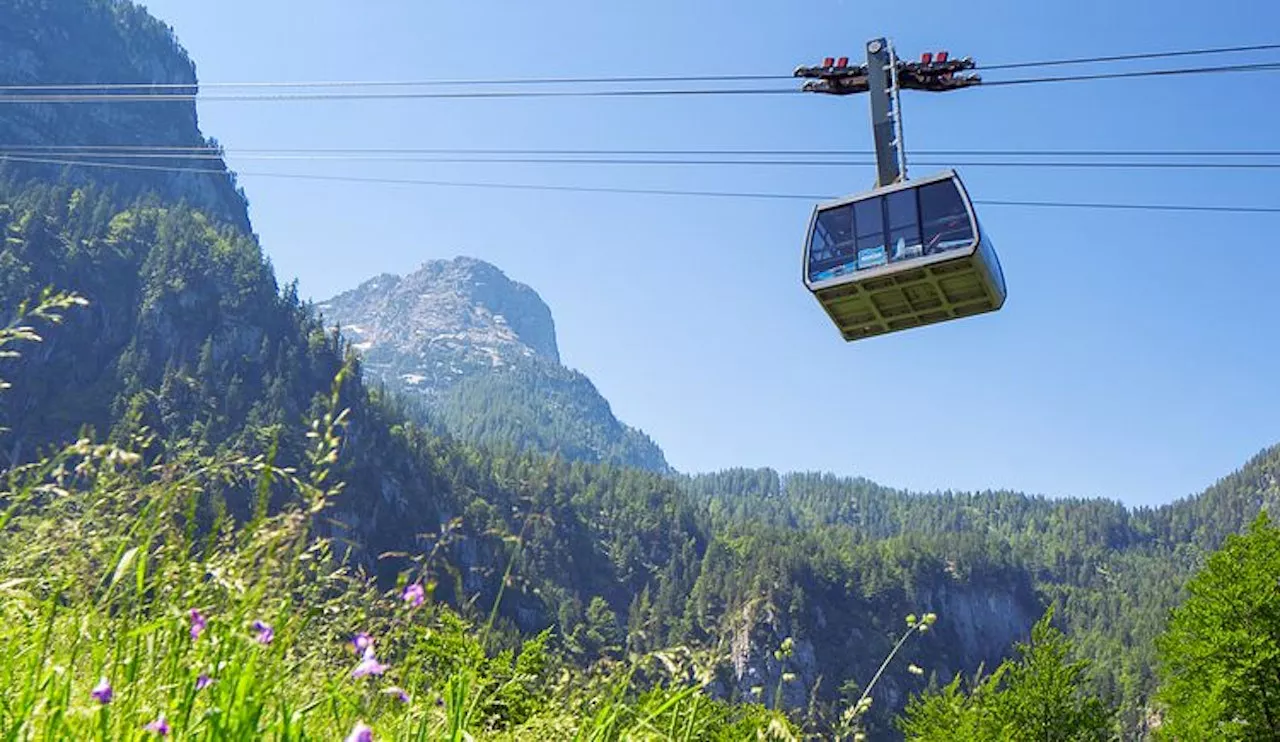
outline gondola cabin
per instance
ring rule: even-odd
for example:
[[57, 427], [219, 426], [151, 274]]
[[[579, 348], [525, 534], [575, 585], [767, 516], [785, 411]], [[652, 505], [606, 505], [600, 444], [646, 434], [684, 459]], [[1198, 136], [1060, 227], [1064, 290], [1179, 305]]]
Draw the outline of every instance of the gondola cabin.
[[983, 233], [963, 184], [955, 172], [950, 170], [924, 178], [912, 179], [815, 206], [804, 251], [804, 282], [842, 333], [846, 342], [997, 310], [1004, 305], [1006, 289], [999, 261], [987, 236]]

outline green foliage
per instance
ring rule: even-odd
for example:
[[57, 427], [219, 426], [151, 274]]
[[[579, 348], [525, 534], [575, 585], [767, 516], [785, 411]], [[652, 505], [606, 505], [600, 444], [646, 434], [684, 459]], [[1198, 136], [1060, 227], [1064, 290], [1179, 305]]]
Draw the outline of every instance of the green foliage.
[[[546, 730], [557, 729], [568, 739], [684, 739], [795, 738], [785, 720], [762, 709], [727, 706], [679, 679], [646, 688], [635, 688], [625, 667], [605, 683], [572, 669], [553, 650], [549, 631], [523, 642], [518, 649], [486, 653], [472, 620], [439, 604], [404, 600], [400, 590], [381, 591], [334, 557], [333, 540], [315, 537], [316, 526], [329, 517], [342, 485], [330, 476], [349, 416], [339, 409], [343, 384], [339, 376], [324, 415], [313, 424], [308, 459], [316, 465], [306, 477], [274, 465], [268, 456], [147, 459], [145, 435], [126, 447], [81, 441], [47, 458], [9, 471], [0, 489], [0, 593], [0, 736], [15, 738], [136, 739], [147, 725], [163, 721], [181, 738], [340, 738], [361, 723], [373, 728], [378, 739], [545, 739]], [[226, 520], [206, 531], [196, 527], [191, 514], [237, 481], [269, 479], [286, 484], [292, 495], [279, 511], [242, 528]], [[372, 640], [370, 653], [353, 650], [353, 638], [366, 631]], [[382, 666], [369, 675], [356, 672], [371, 663]], [[608, 617], [598, 605], [590, 614]]]
[[429, 417], [458, 438], [488, 447], [552, 453], [574, 460], [605, 463], [662, 472], [670, 470], [661, 450], [647, 435], [617, 421], [608, 404], [586, 376], [544, 359], [533, 358], [502, 369], [468, 375], [447, 389], [431, 408]]
[[[851, 542], [913, 539], [924, 552], [947, 560], [949, 574], [981, 584], [1027, 585], [1042, 601], [1055, 606], [1080, 655], [1089, 659], [1087, 684], [1098, 696], [1120, 706], [1124, 730], [1139, 730], [1147, 724], [1149, 699], [1156, 686], [1156, 643], [1169, 613], [1184, 597], [1183, 585], [1209, 553], [1231, 534], [1243, 529], [1260, 510], [1280, 505], [1280, 448], [1267, 449], [1202, 494], [1156, 508], [1127, 509], [1115, 502], [1070, 498], [1052, 499], [1002, 491], [920, 494], [891, 489], [863, 479], [816, 474], [777, 475], [774, 471], [741, 469], [686, 478], [688, 493], [708, 508], [715, 530], [735, 529], [740, 523], [763, 521], [807, 535], [827, 529]], [[966, 668], [982, 660], [994, 665], [1001, 657], [968, 654]], [[965, 559], [956, 559], [949, 544], [964, 546]]]
[[991, 676], [974, 678], [967, 692], [961, 689], [962, 677], [958, 673], [948, 685], [915, 697], [908, 703], [901, 725], [907, 739], [921, 742], [1034, 740], [1071, 742], [1100, 741], [1110, 739], [1113, 713], [1098, 699], [1083, 693], [1082, 680], [1087, 661], [1070, 661], [1071, 645], [1065, 636], [1051, 625], [1053, 612], [1051, 608], [1032, 629], [1030, 642], [1018, 644], [1018, 660], [1006, 660]]
[[1280, 737], [1280, 533], [1264, 511], [1258, 515], [1245, 535], [1231, 535], [1187, 584], [1187, 601], [1173, 611], [1167, 631], [1159, 640], [1161, 686], [1158, 697], [1166, 708], [1164, 722], [1159, 730], [1163, 739], [1271, 740]]

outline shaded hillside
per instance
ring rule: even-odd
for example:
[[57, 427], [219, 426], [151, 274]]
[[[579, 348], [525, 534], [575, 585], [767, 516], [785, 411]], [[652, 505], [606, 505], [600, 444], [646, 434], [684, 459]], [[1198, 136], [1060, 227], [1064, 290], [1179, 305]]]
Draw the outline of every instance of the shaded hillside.
[[[144, 161], [94, 154], [90, 148], [114, 145], [185, 148], [217, 146], [198, 130], [196, 107], [191, 100], [153, 102], [43, 102], [32, 95], [69, 94], [82, 96], [103, 94], [94, 91], [9, 89], [0, 93], [7, 98], [0, 116], [0, 140], [9, 154], [0, 156], [0, 178], [18, 182], [33, 180], [108, 185], [117, 201], [133, 201], [148, 194], [171, 205], [183, 201], [241, 229], [249, 230], [246, 200], [220, 158], [209, 157]], [[170, 28], [129, 0], [8, 0], [0, 6], [0, 86], [106, 83], [136, 83], [144, 87], [108, 92], [147, 95], [195, 93], [196, 69]], [[212, 173], [174, 173], [146, 169], [155, 164], [218, 172]], [[128, 169], [60, 165], [71, 160], [121, 165]], [[151, 83], [190, 86], [168, 89], [147, 88]]]
[[458, 437], [490, 447], [557, 453], [574, 460], [611, 463], [662, 472], [670, 470], [660, 449], [648, 436], [618, 421], [607, 402], [584, 374], [561, 366], [551, 311], [532, 288], [510, 279], [494, 266], [476, 259], [461, 257], [447, 261], [430, 261], [409, 276], [380, 275], [319, 305], [320, 312], [353, 340], [364, 361], [365, 374], [419, 404], [429, 419]]

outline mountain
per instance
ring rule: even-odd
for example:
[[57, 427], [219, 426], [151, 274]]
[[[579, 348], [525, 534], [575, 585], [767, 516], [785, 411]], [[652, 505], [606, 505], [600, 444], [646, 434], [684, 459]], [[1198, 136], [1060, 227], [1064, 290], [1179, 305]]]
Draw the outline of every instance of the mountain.
[[574, 460], [621, 465], [661, 472], [670, 471], [660, 448], [643, 433], [616, 420], [607, 402], [585, 375], [561, 365], [551, 311], [532, 288], [512, 280], [492, 264], [471, 258], [431, 261], [407, 276], [380, 275], [317, 306], [327, 322], [338, 325], [362, 355], [366, 375], [395, 391], [423, 402], [429, 417], [460, 438], [490, 446], [558, 453]]

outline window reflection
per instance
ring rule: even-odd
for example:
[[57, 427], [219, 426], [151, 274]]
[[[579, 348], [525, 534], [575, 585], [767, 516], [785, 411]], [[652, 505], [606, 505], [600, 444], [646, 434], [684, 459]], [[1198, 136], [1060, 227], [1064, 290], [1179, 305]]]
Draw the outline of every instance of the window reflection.
[[924, 254], [931, 254], [972, 244], [974, 237], [966, 207], [955, 184], [951, 180], [930, 184], [918, 189], [923, 230]]
[[922, 252], [922, 244], [919, 225], [919, 217], [915, 189], [906, 189], [889, 194], [885, 198], [889, 231], [890, 259], [895, 262], [920, 256]]
[[851, 272], [854, 268], [853, 205], [845, 205], [820, 212], [816, 221], [815, 232], [811, 240], [809, 266], [810, 281], [824, 280]]
[[810, 241], [808, 273], [811, 281], [821, 281], [864, 269], [967, 246], [973, 242], [974, 237], [966, 206], [955, 183], [949, 180], [914, 188], [909, 188], [824, 210], [818, 214]]
[[884, 237], [883, 198], [872, 198], [855, 203], [855, 216], [857, 259], [858, 270], [885, 264], [887, 259]]

